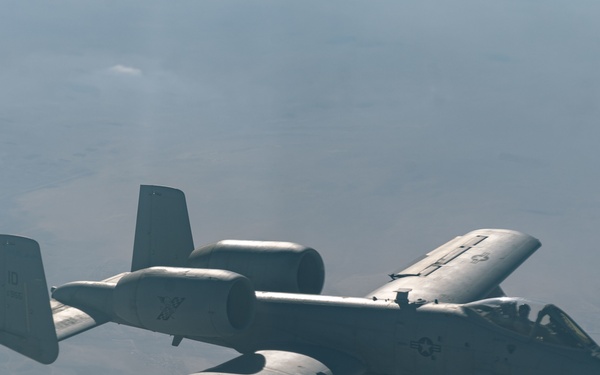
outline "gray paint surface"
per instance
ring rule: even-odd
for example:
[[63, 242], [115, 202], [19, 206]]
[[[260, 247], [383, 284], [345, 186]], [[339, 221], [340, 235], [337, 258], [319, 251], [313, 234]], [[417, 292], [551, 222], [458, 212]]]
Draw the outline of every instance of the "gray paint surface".
[[[192, 2], [143, 4], [133, 1], [106, 6], [65, 1], [55, 4], [7, 4], [0, 16], [0, 82], [0, 199], [2, 232], [29, 236], [41, 243], [49, 284], [88, 279], [100, 280], [128, 269], [133, 241], [137, 189], [142, 182], [176, 186], [186, 191], [196, 245], [228, 238], [293, 241], [316, 248], [323, 256], [327, 273], [324, 293], [361, 296], [379, 286], [391, 272], [456, 235], [480, 227], [507, 227], [530, 233], [544, 242], [543, 248], [502, 284], [507, 293], [553, 302], [564, 308], [598, 340], [600, 308], [597, 241], [600, 178], [596, 172], [600, 88], [597, 4], [591, 1], [515, 2], [438, 1], [359, 3]], [[187, 341], [172, 349], [168, 338], [119, 326], [103, 326], [61, 344], [61, 358], [49, 368], [0, 350], [0, 370], [25, 374], [191, 373], [233, 357], [234, 353]]]

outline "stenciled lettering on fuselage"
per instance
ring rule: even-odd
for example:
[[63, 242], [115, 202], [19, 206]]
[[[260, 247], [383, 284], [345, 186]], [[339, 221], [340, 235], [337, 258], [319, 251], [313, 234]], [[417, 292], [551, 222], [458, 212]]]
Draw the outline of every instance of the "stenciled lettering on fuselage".
[[425, 357], [429, 357], [436, 353], [441, 352], [441, 346], [433, 343], [431, 339], [427, 337], [423, 337], [417, 341], [410, 341], [410, 349], [416, 349], [419, 353], [421, 355]]
[[159, 315], [158, 314], [157, 320], [162, 320], [166, 321], [170, 319], [176, 311], [179, 306], [185, 301], [185, 298], [177, 297], [164, 297], [158, 296], [159, 299], [163, 305], [163, 308]]

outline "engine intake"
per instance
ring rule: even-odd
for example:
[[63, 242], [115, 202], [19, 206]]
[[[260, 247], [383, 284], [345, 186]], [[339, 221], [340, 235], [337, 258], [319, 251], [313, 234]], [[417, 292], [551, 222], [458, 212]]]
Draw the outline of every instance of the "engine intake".
[[195, 249], [189, 257], [187, 265], [191, 267], [228, 270], [244, 275], [252, 281], [255, 290], [278, 292], [315, 294], [319, 294], [323, 287], [325, 275], [323, 261], [318, 252], [314, 249], [290, 242], [258, 241], [224, 240]]

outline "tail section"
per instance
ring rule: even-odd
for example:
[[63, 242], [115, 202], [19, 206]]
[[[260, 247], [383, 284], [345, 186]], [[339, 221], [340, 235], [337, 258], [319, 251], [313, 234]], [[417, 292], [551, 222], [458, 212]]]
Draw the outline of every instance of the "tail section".
[[131, 271], [137, 270], [154, 266], [168, 266], [179, 267], [184, 266], [187, 259], [194, 248], [192, 235], [184, 192], [177, 189], [159, 186], [141, 185], [140, 191]]
[[0, 235], [0, 344], [44, 364], [49, 364], [55, 361], [58, 355], [58, 342], [52, 315], [45, 276], [38, 242], [26, 238], [8, 235]]
[[[69, 288], [64, 288], [56, 295], [57, 299], [90, 302], [82, 305], [67, 305], [49, 297], [39, 246], [35, 240], [9, 235], [0, 235], [0, 344], [44, 364], [49, 364], [55, 361], [58, 355], [58, 340], [62, 340], [110, 321], [111, 317], [103, 313], [103, 308], [91, 308], [109, 303], [103, 299], [106, 293], [79, 296], [83, 298], [65, 298]], [[180, 190], [165, 187], [141, 185], [140, 192], [132, 264], [132, 271], [155, 266], [184, 266], [193, 248], [193, 241], [185, 197]], [[123, 273], [109, 278], [98, 284], [110, 289], [127, 273]]]

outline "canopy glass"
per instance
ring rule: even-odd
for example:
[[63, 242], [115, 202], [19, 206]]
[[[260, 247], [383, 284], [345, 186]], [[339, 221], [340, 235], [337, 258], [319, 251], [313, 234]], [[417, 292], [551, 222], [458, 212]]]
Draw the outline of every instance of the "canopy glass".
[[505, 329], [510, 330], [520, 335], [530, 337], [538, 341], [549, 344], [583, 349], [585, 348], [594, 349], [599, 346], [564, 312], [554, 305], [535, 302], [519, 298], [509, 298], [503, 297], [484, 300], [466, 304], [465, 308], [476, 313], [490, 322]]

